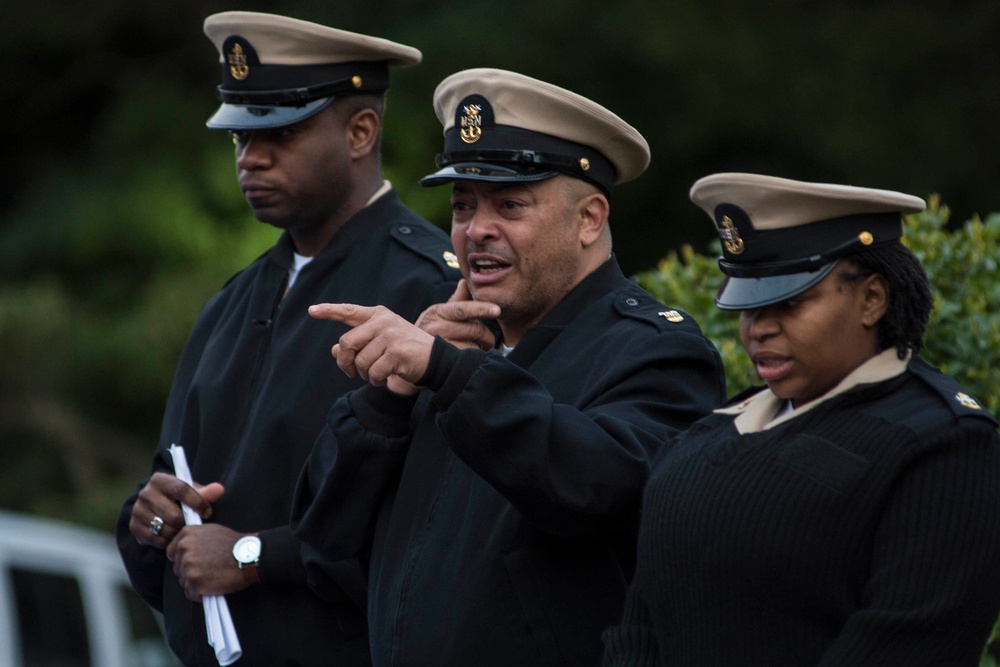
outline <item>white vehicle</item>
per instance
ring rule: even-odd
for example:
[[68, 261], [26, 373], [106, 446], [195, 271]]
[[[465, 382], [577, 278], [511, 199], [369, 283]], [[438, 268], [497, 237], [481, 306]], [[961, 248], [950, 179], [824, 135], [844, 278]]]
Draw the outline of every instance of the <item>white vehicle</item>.
[[0, 511], [0, 667], [173, 667], [180, 664], [166, 646], [159, 617], [131, 589], [112, 536], [95, 530], [47, 519]]

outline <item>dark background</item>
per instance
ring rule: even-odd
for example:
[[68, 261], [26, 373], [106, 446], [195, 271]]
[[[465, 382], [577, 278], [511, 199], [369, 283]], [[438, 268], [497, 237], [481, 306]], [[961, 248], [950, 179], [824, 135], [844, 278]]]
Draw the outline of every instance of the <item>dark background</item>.
[[611, 206], [616, 251], [628, 274], [652, 268], [669, 250], [688, 242], [703, 253], [711, 236], [711, 223], [686, 198], [691, 183], [705, 174], [733, 170], [898, 190], [924, 197], [939, 192], [955, 222], [1000, 210], [1000, 4], [996, 0], [879, 2], [598, 0], [334, 3], [309, 1], [223, 3], [170, 0], [158, 3], [43, 1], [8, 3], [0, 52], [0, 147], [0, 367], [0, 507], [61, 516], [107, 527], [120, 501], [147, 468], [169, 382], [185, 336], [206, 297], [274, 240], [275, 231], [253, 220], [235, 185], [230, 138], [203, 126], [217, 104], [218, 54], [200, 29], [205, 16], [218, 10], [241, 9], [276, 12], [403, 42], [423, 50], [423, 64], [394, 72], [385, 126], [384, 170], [409, 204], [447, 229], [447, 189], [420, 189], [415, 180], [432, 170], [442, 132], [431, 107], [433, 89], [442, 78], [461, 69], [486, 66], [510, 69], [564, 86], [601, 103], [635, 126], [650, 142], [653, 162], [644, 176], [617, 189]]

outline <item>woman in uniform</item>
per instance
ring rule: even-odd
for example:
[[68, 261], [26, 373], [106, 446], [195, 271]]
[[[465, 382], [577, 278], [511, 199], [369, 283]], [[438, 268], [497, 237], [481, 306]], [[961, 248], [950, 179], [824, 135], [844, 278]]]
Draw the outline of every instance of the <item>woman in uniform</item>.
[[725, 253], [719, 264], [727, 278], [715, 300], [720, 309], [740, 311], [740, 338], [766, 387], [749, 389], [681, 435], [656, 465], [645, 492], [636, 572], [622, 624], [605, 632], [605, 666], [717, 667], [976, 665], [1000, 609], [1000, 440], [995, 419], [957, 384], [918, 357], [932, 302], [926, 275], [915, 256], [901, 244], [902, 214], [924, 210], [924, 201], [902, 193], [745, 174], [716, 174], [695, 182], [690, 196], [716, 223]]

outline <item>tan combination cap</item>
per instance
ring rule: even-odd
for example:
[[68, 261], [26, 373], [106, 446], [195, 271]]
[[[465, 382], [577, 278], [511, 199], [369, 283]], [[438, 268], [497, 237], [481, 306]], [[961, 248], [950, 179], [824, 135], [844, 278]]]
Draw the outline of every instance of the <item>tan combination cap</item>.
[[902, 214], [924, 211], [925, 201], [917, 197], [893, 191], [843, 185], [805, 182], [763, 175], [742, 173], [719, 173], [699, 179], [690, 189], [690, 199], [711, 217], [722, 240], [723, 256], [718, 263], [727, 278], [716, 298], [717, 307], [726, 310], [744, 310], [758, 308], [785, 300], [815, 285], [831, 271], [840, 258], [888, 243], [898, 243], [902, 233]]
[[204, 31], [219, 51], [222, 77], [218, 92], [223, 104], [207, 122], [208, 127], [217, 129], [244, 130], [274, 128], [298, 122], [318, 112], [337, 97], [351, 94], [384, 92], [389, 86], [389, 66], [415, 66], [422, 58], [420, 50], [383, 39], [340, 30], [310, 22], [272, 14], [241, 11], [231, 11], [211, 15], [204, 21]]
[[592, 182], [608, 195], [613, 185], [634, 179], [644, 171], [650, 160], [649, 146], [639, 132], [601, 105], [568, 90], [518, 73], [498, 69], [480, 68], [460, 71], [444, 79], [434, 91], [434, 107], [444, 131], [444, 151], [435, 159], [439, 170], [421, 180], [421, 185], [432, 186], [457, 180], [504, 181], [540, 181], [561, 173]]

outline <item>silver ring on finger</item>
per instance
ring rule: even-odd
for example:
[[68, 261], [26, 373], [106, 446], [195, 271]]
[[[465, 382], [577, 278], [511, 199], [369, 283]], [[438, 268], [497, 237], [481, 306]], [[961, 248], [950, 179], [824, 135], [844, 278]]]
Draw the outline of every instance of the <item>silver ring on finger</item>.
[[158, 516], [154, 516], [152, 520], [149, 523], [149, 529], [150, 533], [154, 536], [159, 536], [161, 531], [164, 526], [164, 520]]

